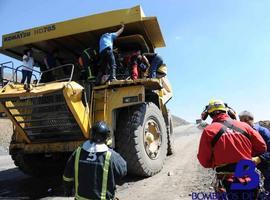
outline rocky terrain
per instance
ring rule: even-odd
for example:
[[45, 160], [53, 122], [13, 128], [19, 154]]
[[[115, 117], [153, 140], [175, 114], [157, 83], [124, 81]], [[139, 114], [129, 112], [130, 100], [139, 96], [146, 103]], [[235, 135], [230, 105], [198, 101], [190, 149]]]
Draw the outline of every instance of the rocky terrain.
[[12, 134], [12, 124], [10, 120], [6, 119], [2, 119], [4, 118], [0, 119], [0, 155], [2, 154], [6, 154], [8, 153], [8, 149]]

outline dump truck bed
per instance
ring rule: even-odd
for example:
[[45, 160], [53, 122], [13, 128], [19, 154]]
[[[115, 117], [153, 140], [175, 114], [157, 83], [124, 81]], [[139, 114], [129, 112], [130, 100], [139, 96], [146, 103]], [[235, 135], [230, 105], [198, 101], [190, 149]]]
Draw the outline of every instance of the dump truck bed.
[[63, 56], [74, 58], [79, 55], [83, 49], [97, 46], [101, 33], [116, 31], [121, 23], [126, 24], [123, 36], [137, 34], [142, 35], [150, 49], [151, 52], [157, 47], [164, 47], [165, 43], [156, 17], [146, 17], [143, 12], [142, 8], [138, 6], [128, 9], [124, 9], [107, 12], [79, 18], [57, 23], [47, 25], [3, 35], [2, 40], [3, 45], [0, 51], [3, 54], [20, 60], [22, 59], [23, 51], [31, 47], [41, 53], [35, 55], [35, 60], [39, 62], [43, 62], [43, 57], [42, 53], [47, 53], [54, 49], [59, 49], [64, 52], [61, 59], [65, 59]]

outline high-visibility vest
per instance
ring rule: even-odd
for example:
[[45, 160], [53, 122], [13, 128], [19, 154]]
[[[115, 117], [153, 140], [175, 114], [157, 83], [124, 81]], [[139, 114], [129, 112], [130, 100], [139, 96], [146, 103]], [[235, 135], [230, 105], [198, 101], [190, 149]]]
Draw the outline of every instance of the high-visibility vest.
[[[107, 187], [108, 177], [109, 168], [110, 164], [111, 153], [109, 150], [106, 152], [105, 159], [103, 169], [102, 184], [101, 195], [101, 200], [106, 200]], [[90, 200], [87, 198], [83, 197], [78, 194], [78, 189], [79, 185], [78, 181], [79, 171], [79, 163], [80, 159], [81, 147], [78, 147], [76, 151], [75, 158], [74, 166], [75, 174], [74, 179], [75, 177], [75, 198], [78, 200]]]
[[98, 55], [96, 50], [91, 48], [88, 48], [84, 50], [79, 58], [79, 63], [86, 71], [87, 75], [87, 79], [90, 80], [95, 78], [93, 71], [94, 71], [94, 65], [97, 60]]

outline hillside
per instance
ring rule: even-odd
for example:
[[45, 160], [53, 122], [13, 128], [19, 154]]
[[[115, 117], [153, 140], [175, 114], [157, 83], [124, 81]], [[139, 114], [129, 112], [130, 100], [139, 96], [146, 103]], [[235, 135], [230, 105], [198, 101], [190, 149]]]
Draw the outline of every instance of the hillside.
[[190, 123], [183, 119], [174, 115], [172, 115], [173, 120], [173, 124], [175, 128], [176, 127], [178, 126], [190, 124]]

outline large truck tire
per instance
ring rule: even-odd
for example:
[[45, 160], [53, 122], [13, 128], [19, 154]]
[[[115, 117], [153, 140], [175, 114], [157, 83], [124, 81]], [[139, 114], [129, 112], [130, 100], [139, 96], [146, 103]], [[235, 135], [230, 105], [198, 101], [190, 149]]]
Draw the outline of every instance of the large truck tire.
[[173, 128], [173, 121], [171, 113], [168, 110], [168, 117], [167, 132], [167, 138], [168, 142], [167, 155], [171, 155], [175, 153], [175, 136]]
[[64, 167], [67, 160], [67, 155], [57, 156], [58, 158], [57, 159], [48, 157], [42, 154], [23, 154], [23, 152], [12, 153], [11, 156], [15, 165], [23, 172], [31, 176], [38, 177], [43, 177], [59, 175], [63, 174]]
[[158, 107], [153, 103], [145, 103], [136, 106], [125, 109], [120, 112], [117, 120], [116, 141], [116, 147], [118, 151], [123, 157], [127, 162], [128, 169], [128, 173], [135, 175], [146, 177], [152, 176], [159, 172], [162, 168], [166, 157], [167, 151], [167, 138], [166, 125], [162, 114]]

